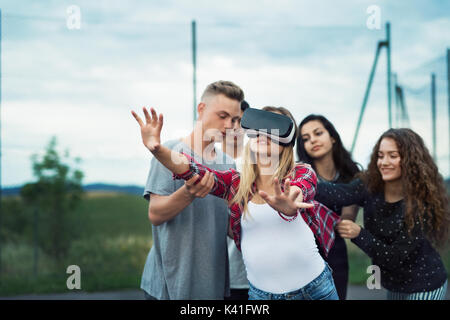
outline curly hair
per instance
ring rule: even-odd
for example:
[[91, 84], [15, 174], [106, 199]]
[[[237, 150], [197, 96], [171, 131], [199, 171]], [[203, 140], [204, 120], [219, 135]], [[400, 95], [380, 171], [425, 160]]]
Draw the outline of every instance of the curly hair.
[[425, 235], [435, 246], [441, 247], [446, 245], [450, 222], [447, 192], [442, 175], [438, 172], [438, 168], [420, 136], [411, 129], [403, 128], [399, 129], [390, 129], [383, 133], [373, 149], [367, 171], [362, 176], [370, 192], [375, 193], [384, 191], [384, 182], [377, 165], [379, 147], [383, 139], [390, 138], [394, 140], [398, 148], [401, 160], [401, 178], [403, 189], [405, 204], [405, 224], [409, 233], [411, 233], [416, 223], [419, 222], [421, 229]]

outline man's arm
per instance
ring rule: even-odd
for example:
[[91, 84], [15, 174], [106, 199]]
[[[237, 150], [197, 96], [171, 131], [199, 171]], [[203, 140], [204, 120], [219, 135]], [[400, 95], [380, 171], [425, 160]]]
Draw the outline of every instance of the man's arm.
[[149, 219], [154, 226], [157, 226], [170, 220], [176, 216], [191, 203], [197, 197], [203, 198], [208, 194], [214, 184], [214, 178], [212, 173], [207, 172], [203, 178], [197, 183], [196, 183], [200, 176], [196, 175], [186, 181], [184, 186], [183, 186], [173, 193], [171, 195], [165, 196], [155, 194], [151, 194], [150, 197], [148, 212]]
[[157, 226], [166, 222], [172, 219], [176, 216], [185, 208], [190, 204], [191, 204], [193, 200], [187, 192], [185, 186], [183, 186], [171, 195], [167, 196], [163, 196], [155, 194], [151, 194], [149, 204], [148, 211], [148, 215], [150, 222], [151, 220], [152, 225]]

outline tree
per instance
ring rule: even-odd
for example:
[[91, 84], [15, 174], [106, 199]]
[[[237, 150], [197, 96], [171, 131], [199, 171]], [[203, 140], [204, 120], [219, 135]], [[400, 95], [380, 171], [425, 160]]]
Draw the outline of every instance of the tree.
[[72, 169], [69, 163], [74, 162], [77, 166], [81, 161], [79, 158], [71, 159], [67, 150], [62, 158], [59, 154], [56, 149], [57, 142], [56, 137], [52, 137], [47, 147], [44, 155], [40, 157], [35, 153], [31, 158], [32, 162], [33, 174], [38, 181], [26, 184], [21, 190], [21, 196], [26, 204], [33, 207], [39, 212], [39, 246], [46, 252], [55, 259], [56, 263], [62, 263], [68, 252], [71, 242], [78, 236], [76, 219], [73, 213], [80, 202], [83, 191], [82, 186], [83, 172], [78, 169]]
[[31, 232], [29, 231], [32, 226], [32, 218], [20, 199], [17, 199], [13, 197], [5, 197], [2, 201], [2, 227], [0, 230], [0, 241], [3, 243], [9, 242], [13, 242], [17, 243], [23, 241], [29, 241], [31, 237]]

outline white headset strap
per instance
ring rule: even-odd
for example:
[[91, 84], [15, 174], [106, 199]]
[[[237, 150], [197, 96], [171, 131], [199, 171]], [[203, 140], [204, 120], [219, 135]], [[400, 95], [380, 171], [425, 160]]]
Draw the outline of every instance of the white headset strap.
[[254, 135], [260, 134], [268, 137], [272, 139], [273, 140], [278, 141], [285, 144], [289, 144], [292, 140], [294, 136], [295, 132], [295, 128], [292, 128], [291, 132], [290, 132], [289, 136], [283, 138], [276, 135], [273, 135], [264, 130], [258, 131], [260, 130], [249, 129], [247, 130], [247, 134]]

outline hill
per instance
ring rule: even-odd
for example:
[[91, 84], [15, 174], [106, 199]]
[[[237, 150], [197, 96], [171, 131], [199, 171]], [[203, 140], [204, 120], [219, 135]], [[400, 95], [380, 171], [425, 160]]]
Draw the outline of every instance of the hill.
[[[121, 185], [108, 184], [100, 183], [95, 183], [93, 184], [88, 184], [83, 187], [84, 191], [89, 192], [108, 192], [123, 193], [128, 194], [137, 195], [141, 196], [144, 191], [144, 186], [128, 185], [123, 186]], [[14, 196], [19, 194], [22, 186], [16, 187], [9, 187], [2, 189], [2, 195], [7, 196]]]

